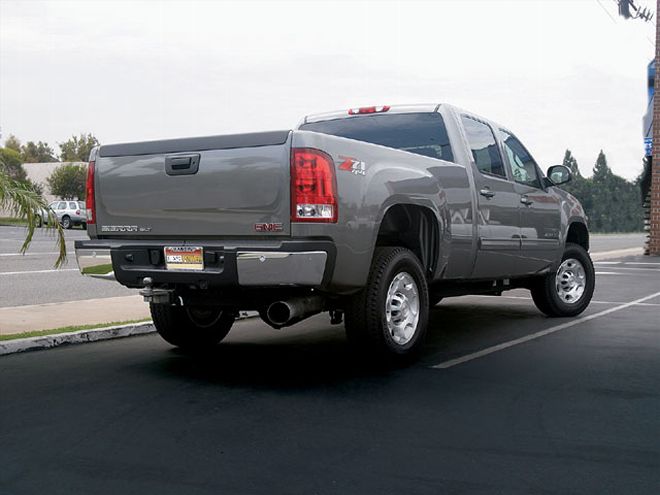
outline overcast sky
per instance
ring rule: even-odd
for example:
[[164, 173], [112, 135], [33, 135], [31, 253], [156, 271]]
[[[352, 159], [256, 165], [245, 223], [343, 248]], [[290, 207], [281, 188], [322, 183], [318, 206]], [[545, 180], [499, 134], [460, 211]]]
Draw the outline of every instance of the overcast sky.
[[[23, 140], [45, 140], [54, 146], [76, 132], [93, 132], [102, 143], [290, 128], [305, 114], [373, 104], [448, 102], [501, 122], [519, 135], [543, 168], [561, 161], [566, 148], [573, 150], [583, 173], [589, 176], [599, 150], [604, 148], [614, 172], [632, 179], [640, 172], [643, 153], [641, 120], [646, 108], [646, 65], [653, 56], [654, 23], [618, 18], [615, 0], [478, 0], [394, 1], [201, 2], [185, 1], [0, 1], [0, 123], [3, 140], [11, 133]], [[654, 7], [653, 0], [636, 0], [639, 5]]]

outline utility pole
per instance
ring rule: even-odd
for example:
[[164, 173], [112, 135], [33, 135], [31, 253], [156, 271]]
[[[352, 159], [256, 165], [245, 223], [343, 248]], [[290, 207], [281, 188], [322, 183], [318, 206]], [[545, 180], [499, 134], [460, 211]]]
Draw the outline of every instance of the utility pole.
[[[650, 228], [648, 246], [649, 255], [660, 255], [660, 73], [656, 72], [656, 76], [654, 80], [653, 124], [653, 133], [651, 175]], [[656, 13], [655, 65], [657, 72], [660, 65], [660, 15], [656, 15], [660, 10], [660, 0], [657, 0]]]

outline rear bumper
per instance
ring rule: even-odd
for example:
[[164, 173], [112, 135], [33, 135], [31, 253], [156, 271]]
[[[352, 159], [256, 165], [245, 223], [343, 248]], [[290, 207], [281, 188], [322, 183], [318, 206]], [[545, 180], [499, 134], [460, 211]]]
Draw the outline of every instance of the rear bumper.
[[[183, 284], [200, 288], [237, 286], [246, 287], [279, 287], [283, 286], [322, 287], [328, 283], [335, 257], [335, 247], [331, 241], [305, 241], [255, 242], [223, 244], [217, 241], [194, 241], [185, 243], [179, 240], [174, 241], [150, 242], [126, 240], [92, 240], [75, 242], [76, 256], [81, 274], [95, 278], [116, 280], [128, 287], [144, 287], [144, 277], [150, 277], [155, 286]], [[163, 246], [182, 246], [187, 244], [204, 247], [204, 269], [199, 271], [169, 270], [164, 266]]]

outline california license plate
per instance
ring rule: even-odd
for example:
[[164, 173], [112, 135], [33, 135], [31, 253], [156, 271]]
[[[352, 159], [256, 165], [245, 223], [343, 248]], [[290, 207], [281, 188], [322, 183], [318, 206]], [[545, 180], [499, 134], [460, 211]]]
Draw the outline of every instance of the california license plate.
[[166, 267], [169, 270], [204, 270], [203, 257], [203, 247], [176, 246], [164, 247], [164, 252]]

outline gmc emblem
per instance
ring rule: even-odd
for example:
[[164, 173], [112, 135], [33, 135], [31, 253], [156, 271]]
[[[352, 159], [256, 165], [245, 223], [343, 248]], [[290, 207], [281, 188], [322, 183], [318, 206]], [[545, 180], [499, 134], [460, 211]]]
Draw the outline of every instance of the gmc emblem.
[[254, 228], [256, 232], [283, 232], [283, 223], [255, 223]]

